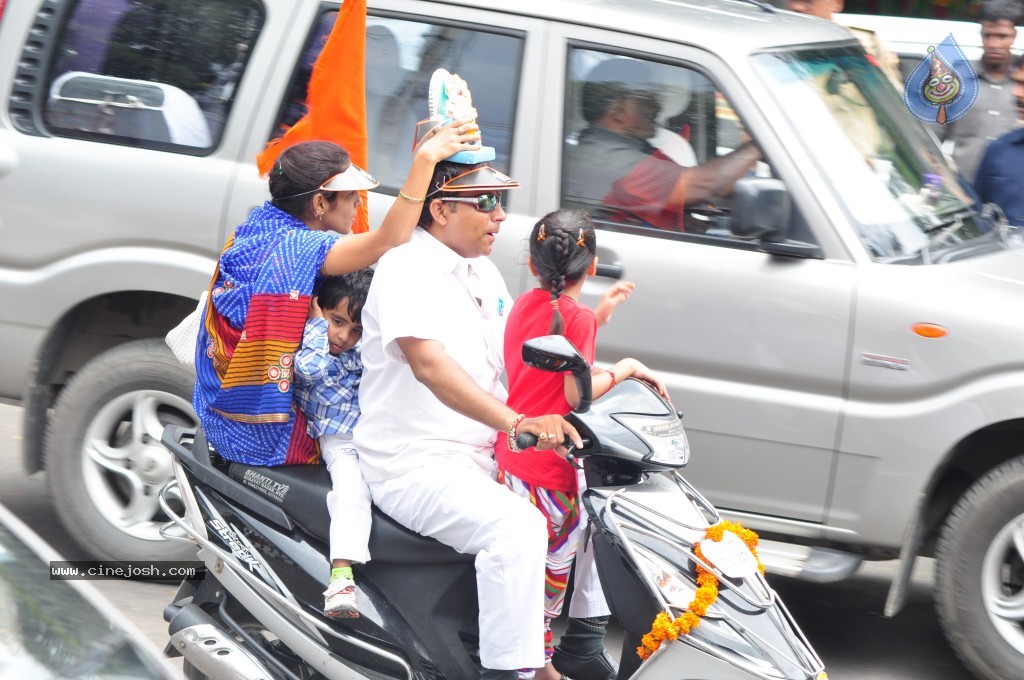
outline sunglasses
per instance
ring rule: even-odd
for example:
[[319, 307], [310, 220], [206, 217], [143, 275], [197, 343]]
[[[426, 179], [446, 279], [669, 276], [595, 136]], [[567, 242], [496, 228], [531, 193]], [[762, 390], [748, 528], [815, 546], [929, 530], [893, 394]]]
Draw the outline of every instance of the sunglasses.
[[479, 212], [489, 213], [494, 211], [501, 205], [502, 197], [501, 193], [486, 193], [473, 197], [443, 197], [439, 199], [443, 202], [452, 202], [467, 203], [473, 205]]

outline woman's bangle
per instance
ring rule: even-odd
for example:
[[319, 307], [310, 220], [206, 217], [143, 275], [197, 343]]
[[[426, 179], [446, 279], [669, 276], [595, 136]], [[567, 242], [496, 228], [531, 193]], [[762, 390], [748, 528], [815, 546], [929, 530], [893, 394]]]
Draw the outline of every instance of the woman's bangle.
[[427, 197], [419, 198], [415, 198], [410, 196], [401, 191], [398, 192], [398, 196], [412, 203], [419, 204], [424, 203]]
[[609, 390], [615, 387], [618, 381], [616, 376], [612, 370], [607, 371], [611, 378], [611, 383], [609, 387]]
[[516, 441], [518, 424], [525, 418], [525, 414], [518, 414], [512, 421], [507, 430], [507, 441], [508, 447], [511, 452], [520, 452], [521, 450]]

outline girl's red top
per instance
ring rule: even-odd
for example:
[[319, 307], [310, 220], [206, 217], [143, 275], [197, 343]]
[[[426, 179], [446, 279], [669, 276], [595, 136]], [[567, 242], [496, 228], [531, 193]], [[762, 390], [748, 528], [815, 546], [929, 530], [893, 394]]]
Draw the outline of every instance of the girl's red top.
[[[504, 351], [509, 393], [507, 404], [518, 413], [531, 417], [555, 413], [564, 415], [572, 411], [564, 392], [565, 373], [552, 373], [526, 366], [522, 360], [522, 348], [525, 341], [548, 334], [553, 316], [550, 293], [541, 289], [533, 289], [520, 296], [513, 305], [505, 328]], [[577, 493], [577, 471], [554, 451], [540, 451], [530, 448], [517, 453], [509, 450], [505, 433], [499, 433], [495, 451], [498, 467], [525, 482], [548, 489]], [[596, 316], [591, 309], [564, 295], [559, 298], [559, 309], [564, 321], [564, 334], [590, 364], [594, 362], [597, 325]]]

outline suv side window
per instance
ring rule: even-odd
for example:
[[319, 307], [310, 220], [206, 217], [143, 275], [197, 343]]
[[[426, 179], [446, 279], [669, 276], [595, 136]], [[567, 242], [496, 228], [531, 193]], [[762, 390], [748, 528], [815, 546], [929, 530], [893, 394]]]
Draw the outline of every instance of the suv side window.
[[208, 151], [217, 146], [249, 53], [263, 23], [263, 6], [256, 0], [154, 0], [141, 3], [103, 0], [80, 0], [74, 4], [59, 37], [57, 55], [43, 114], [49, 132], [61, 136], [188, 153]]
[[[416, 122], [428, 116], [427, 90], [430, 78], [436, 68], [444, 68], [466, 80], [472, 92], [484, 143], [496, 149], [495, 167], [508, 168], [524, 42], [521, 35], [477, 28], [470, 28], [388, 17], [369, 16], [367, 22], [366, 65], [366, 88], [369, 153], [368, 171], [381, 181], [382, 187], [398, 191], [411, 165], [411, 151]], [[312, 67], [334, 23], [337, 11], [325, 12], [307, 44], [277, 128], [294, 124], [303, 113], [307, 87]]]
[[747, 175], [771, 176], [771, 169], [750, 142], [747, 128], [718, 87], [704, 73], [683, 66], [571, 46], [569, 53], [562, 186], [563, 204], [588, 210], [605, 228], [624, 228], [651, 236], [682, 232], [715, 237], [737, 244], [744, 240], [729, 230], [728, 197], [736, 180]]

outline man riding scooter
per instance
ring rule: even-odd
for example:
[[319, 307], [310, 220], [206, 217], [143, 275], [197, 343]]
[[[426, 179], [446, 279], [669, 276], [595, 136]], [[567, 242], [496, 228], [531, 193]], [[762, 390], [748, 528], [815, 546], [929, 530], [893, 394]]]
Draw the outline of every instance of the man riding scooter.
[[408, 244], [395, 249], [380, 261], [362, 315], [364, 376], [360, 394], [364, 414], [354, 441], [375, 505], [403, 525], [465, 553], [476, 553], [482, 678], [514, 680], [517, 669], [544, 665], [543, 614], [544, 562], [547, 534], [543, 518], [529, 503], [492, 481], [494, 437], [515, 437], [518, 431], [545, 435], [541, 447], [553, 448], [567, 436], [578, 442], [577, 432], [557, 414], [525, 419], [504, 404], [502, 341], [505, 317], [512, 301], [496, 268], [487, 258], [505, 215], [497, 191], [519, 185], [485, 164], [466, 165], [444, 161], [438, 165], [417, 228]]

